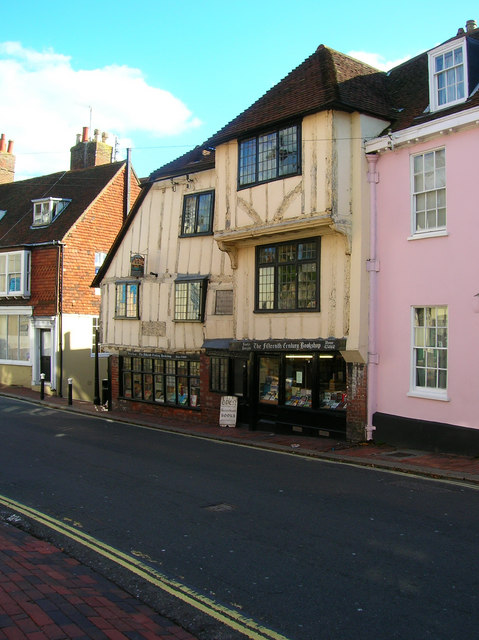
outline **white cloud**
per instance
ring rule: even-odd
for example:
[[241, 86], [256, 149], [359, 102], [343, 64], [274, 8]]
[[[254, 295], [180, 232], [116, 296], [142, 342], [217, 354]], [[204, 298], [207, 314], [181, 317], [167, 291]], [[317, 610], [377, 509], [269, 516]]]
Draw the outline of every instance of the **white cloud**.
[[112, 65], [90, 70], [76, 70], [72, 68], [70, 58], [50, 50], [40, 52], [22, 47], [18, 42], [0, 42], [0, 126], [7, 138], [14, 140], [14, 152], [16, 156], [16, 179], [45, 174], [69, 168], [69, 150], [76, 142], [76, 134], [81, 132], [82, 126], [90, 126], [90, 108], [92, 129], [97, 128], [110, 134], [109, 144], [114, 144], [114, 136], [118, 137], [122, 145], [132, 146], [135, 132], [157, 138], [182, 133], [201, 124], [181, 101], [168, 91], [148, 85], [141, 71], [127, 66]]
[[378, 69], [383, 71], [387, 71], [401, 64], [410, 58], [412, 56], [407, 56], [397, 60], [393, 61], [388, 61], [382, 56], [380, 54], [361, 51], [351, 51], [347, 54], [354, 58], [372, 66]]

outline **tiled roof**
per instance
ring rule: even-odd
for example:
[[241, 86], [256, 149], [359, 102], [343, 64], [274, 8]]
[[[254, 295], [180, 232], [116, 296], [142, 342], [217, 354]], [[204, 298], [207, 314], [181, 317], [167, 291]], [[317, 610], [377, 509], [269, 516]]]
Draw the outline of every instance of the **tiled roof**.
[[[393, 131], [479, 105], [479, 91], [475, 92], [465, 103], [433, 113], [429, 113], [428, 57], [426, 52], [398, 66], [386, 73], [320, 44], [316, 51], [247, 109], [222, 128], [202, 145], [151, 174], [150, 181], [171, 174], [176, 175], [212, 167], [201, 154], [203, 149], [216, 146], [229, 140], [249, 135], [271, 126], [323, 110], [332, 109], [352, 112], [356, 111], [382, 118], [390, 123], [386, 128]], [[466, 34], [461, 30], [446, 42], [466, 36], [479, 41], [479, 28]], [[214, 162], [214, 153], [207, 159]]]
[[390, 109], [386, 96], [386, 74], [360, 61], [321, 45], [315, 52], [252, 105], [218, 132], [208, 141], [212, 146], [262, 128], [311, 113], [333, 108], [348, 111], [360, 111], [383, 117], [389, 116]]
[[[388, 90], [391, 102], [395, 108], [395, 117], [392, 122], [390, 129], [396, 131], [468, 109], [479, 105], [479, 91], [475, 92], [463, 103], [447, 108], [432, 112], [428, 110], [429, 104], [428, 55], [427, 51], [392, 69], [388, 74]], [[479, 28], [472, 32], [467, 34], [468, 39], [479, 40]], [[463, 37], [465, 33], [459, 33], [455, 37], [445, 41], [448, 42]]]
[[[81, 170], [67, 171], [0, 185], [0, 210], [6, 210], [6, 214], [0, 221], [0, 249], [54, 241], [61, 241], [69, 230], [81, 215], [121, 169], [125, 162], [116, 162]], [[49, 226], [32, 228], [33, 216], [33, 207], [32, 200], [51, 197], [71, 199], [71, 202]]]
[[205, 142], [205, 145], [199, 146], [170, 162], [150, 174], [148, 181], [150, 182], [167, 177], [201, 171], [215, 167], [215, 157], [214, 148], [208, 149], [209, 144]]
[[390, 113], [386, 90], [386, 74], [364, 63], [321, 45], [313, 54], [252, 105], [200, 146], [154, 172], [149, 177], [150, 182], [165, 176], [202, 170], [214, 166], [214, 152], [205, 157], [201, 154], [204, 149], [213, 148], [219, 144], [264, 127], [271, 126], [286, 120], [323, 110], [333, 108], [349, 111], [359, 111], [387, 118]]

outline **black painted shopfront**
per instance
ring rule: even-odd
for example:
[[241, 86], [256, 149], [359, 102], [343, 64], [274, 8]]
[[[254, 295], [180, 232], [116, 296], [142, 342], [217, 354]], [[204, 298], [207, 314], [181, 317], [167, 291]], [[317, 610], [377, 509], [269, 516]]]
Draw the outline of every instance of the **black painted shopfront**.
[[[345, 339], [317, 339], [305, 340], [231, 341], [221, 349], [215, 349], [212, 341], [204, 345], [211, 358], [212, 391], [232, 394], [238, 396], [238, 425], [252, 429], [268, 430], [276, 432], [294, 432], [312, 435], [344, 437], [346, 432], [346, 364], [339, 350], [345, 349]], [[217, 371], [222, 365], [224, 374], [222, 385]]]

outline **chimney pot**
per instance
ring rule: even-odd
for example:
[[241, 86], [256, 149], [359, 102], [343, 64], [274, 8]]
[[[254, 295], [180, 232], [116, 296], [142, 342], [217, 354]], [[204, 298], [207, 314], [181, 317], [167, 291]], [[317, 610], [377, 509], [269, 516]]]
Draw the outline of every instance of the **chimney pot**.
[[466, 22], [466, 32], [468, 33], [474, 31], [477, 27], [477, 25], [476, 20], [472, 19]]
[[89, 130], [89, 128], [87, 127], [83, 127], [83, 131], [82, 142], [88, 142]]
[[0, 152], [5, 152], [6, 148], [6, 145], [5, 134], [2, 133], [0, 140]]
[[9, 154], [13, 153], [13, 144], [14, 144], [12, 140], [9, 140], [8, 143], [8, 147], [7, 151]]

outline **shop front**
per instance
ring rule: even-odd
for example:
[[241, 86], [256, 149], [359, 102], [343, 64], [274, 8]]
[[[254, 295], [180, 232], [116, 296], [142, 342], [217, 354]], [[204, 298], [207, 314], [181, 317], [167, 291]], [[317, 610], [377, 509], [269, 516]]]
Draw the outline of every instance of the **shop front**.
[[347, 384], [346, 363], [340, 352], [345, 346], [345, 340], [331, 339], [308, 340], [230, 341], [227, 359], [224, 353], [212, 356], [212, 372], [216, 371], [220, 361], [224, 363], [226, 373], [224, 389], [212, 388], [217, 391], [229, 392], [238, 396], [238, 424], [253, 429], [327, 436], [344, 437], [346, 433]]

